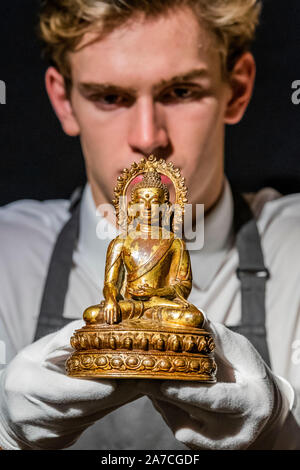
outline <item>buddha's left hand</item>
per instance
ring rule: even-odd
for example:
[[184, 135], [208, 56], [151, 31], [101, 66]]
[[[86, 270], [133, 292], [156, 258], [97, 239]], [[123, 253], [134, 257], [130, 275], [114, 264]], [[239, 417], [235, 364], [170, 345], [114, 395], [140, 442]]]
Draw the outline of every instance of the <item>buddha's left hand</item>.
[[193, 449], [270, 449], [277, 448], [276, 440], [284, 426], [285, 421], [290, 412], [293, 400], [293, 392], [291, 386], [286, 382], [275, 376], [252, 345], [244, 336], [234, 333], [223, 325], [209, 322], [206, 328], [212, 332], [216, 343], [215, 358], [218, 366], [217, 383], [211, 385], [197, 382], [165, 381], [140, 381], [139, 389], [150, 397], [156, 409], [160, 412], [178, 440]]
[[[176, 295], [172, 286], [168, 286], [159, 288], [155, 288], [151, 287], [147, 284], [145, 284], [140, 286], [136, 289], [129, 288], [128, 291], [131, 295], [139, 296], [143, 297], [144, 296], [151, 297], [155, 296], [162, 297], [173, 297]], [[185, 303], [188, 305], [188, 302]]]
[[142, 285], [137, 288], [128, 288], [128, 292], [132, 295], [136, 296], [137, 297], [151, 297], [155, 295], [157, 295], [157, 289], [155, 289], [151, 287], [147, 284], [143, 284], [145, 285]]

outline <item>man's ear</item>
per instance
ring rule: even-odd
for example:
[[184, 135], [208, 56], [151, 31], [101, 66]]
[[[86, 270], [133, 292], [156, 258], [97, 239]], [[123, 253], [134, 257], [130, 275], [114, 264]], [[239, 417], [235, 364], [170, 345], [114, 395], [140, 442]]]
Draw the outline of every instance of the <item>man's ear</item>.
[[227, 105], [225, 116], [225, 124], [236, 124], [241, 120], [246, 110], [252, 95], [256, 73], [256, 67], [254, 58], [251, 53], [247, 52], [241, 56], [235, 65], [229, 79], [229, 83], [232, 93], [230, 100]]
[[46, 89], [50, 100], [54, 110], [58, 118], [65, 133], [70, 136], [75, 136], [79, 135], [80, 131], [79, 125], [73, 112], [72, 106], [69, 98], [67, 95], [64, 78], [58, 71], [55, 67], [49, 67], [46, 72], [45, 79]]

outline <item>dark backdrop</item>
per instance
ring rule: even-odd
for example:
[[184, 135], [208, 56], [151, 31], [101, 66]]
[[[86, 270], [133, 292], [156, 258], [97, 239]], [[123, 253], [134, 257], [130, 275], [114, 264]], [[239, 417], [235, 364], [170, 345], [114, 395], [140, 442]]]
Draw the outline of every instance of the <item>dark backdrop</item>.
[[[7, 83], [7, 105], [0, 105], [0, 205], [21, 198], [34, 198], [38, 199], [67, 197], [74, 188], [85, 181], [84, 168], [78, 139], [68, 137], [64, 135], [52, 110], [44, 89], [44, 73], [46, 65], [42, 61], [34, 30], [36, 21], [38, 0], [1, 0], [0, 9], [0, 79]], [[254, 191], [266, 185], [275, 187], [284, 193], [300, 192], [300, 136], [299, 132], [300, 106], [293, 105], [291, 99], [292, 92], [291, 85], [294, 80], [300, 79], [300, 0], [265, 0], [263, 18], [254, 49], [258, 68], [255, 94], [244, 120], [237, 126], [229, 127], [226, 145], [226, 171], [231, 181], [242, 191]]]

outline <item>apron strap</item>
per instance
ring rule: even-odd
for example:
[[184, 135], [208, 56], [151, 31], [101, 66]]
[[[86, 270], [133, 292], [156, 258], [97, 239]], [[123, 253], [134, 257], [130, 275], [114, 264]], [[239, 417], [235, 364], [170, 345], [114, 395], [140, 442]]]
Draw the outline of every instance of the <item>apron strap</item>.
[[71, 321], [70, 319], [64, 319], [63, 314], [65, 301], [73, 259], [73, 254], [79, 234], [80, 208], [80, 203], [82, 192], [82, 188], [78, 188], [71, 197], [69, 211], [71, 212], [71, 216], [59, 234], [53, 250], [49, 266], [42, 298], [39, 317], [34, 340], [38, 339], [61, 328]]
[[241, 309], [242, 315], [241, 324], [230, 329], [246, 336], [261, 355], [265, 362], [270, 366], [270, 358], [266, 335], [265, 289], [266, 283], [270, 276], [270, 274], [264, 263], [264, 258], [261, 245], [260, 238], [255, 219], [249, 206], [243, 197], [238, 193], [233, 190], [234, 206], [234, 227], [236, 235], [236, 245], [239, 256], [239, 266], [237, 270], [237, 275], [241, 284]]

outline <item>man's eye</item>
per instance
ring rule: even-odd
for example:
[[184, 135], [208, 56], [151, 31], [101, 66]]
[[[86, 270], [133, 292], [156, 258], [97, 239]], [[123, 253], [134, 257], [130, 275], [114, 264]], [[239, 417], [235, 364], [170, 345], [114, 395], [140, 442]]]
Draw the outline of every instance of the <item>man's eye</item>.
[[173, 95], [178, 98], [189, 98], [192, 94], [192, 90], [187, 88], [175, 88], [173, 91]]
[[91, 97], [91, 100], [95, 102], [96, 104], [105, 109], [113, 109], [119, 107], [129, 107], [132, 103], [133, 100], [128, 96], [126, 95], [117, 94], [113, 93], [108, 93], [104, 95], [96, 95]]
[[107, 104], [111, 105], [112, 104], [116, 104], [121, 102], [123, 98], [118, 95], [112, 94], [110, 94], [108, 95], [103, 96], [102, 100]]
[[172, 89], [165, 92], [159, 97], [159, 100], [164, 103], [181, 102], [199, 98], [202, 92], [198, 89], [190, 87], [179, 86], [172, 88]]

